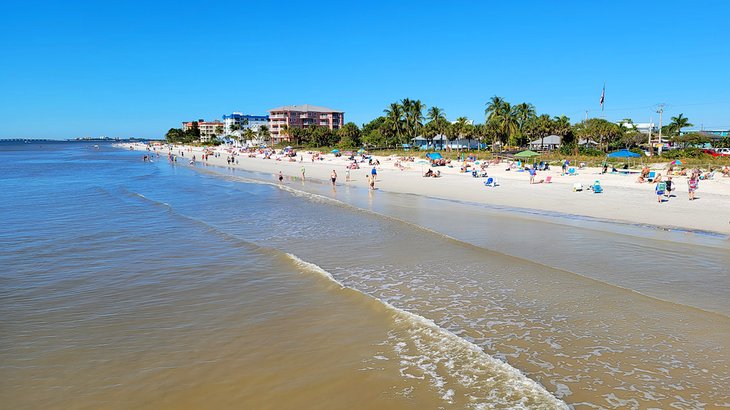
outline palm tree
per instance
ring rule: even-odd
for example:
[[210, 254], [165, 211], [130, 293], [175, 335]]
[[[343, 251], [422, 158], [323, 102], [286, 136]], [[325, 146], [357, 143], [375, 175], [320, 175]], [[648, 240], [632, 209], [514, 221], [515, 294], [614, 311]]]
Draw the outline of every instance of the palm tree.
[[242, 135], [244, 139], [248, 141], [252, 141], [256, 136], [256, 133], [250, 128], [245, 128]]
[[487, 122], [497, 120], [499, 116], [503, 113], [504, 109], [503, 108], [505, 104], [509, 104], [502, 98], [497, 96], [493, 96], [487, 104], [487, 108], [485, 110], [485, 114]]
[[258, 132], [258, 136], [264, 141], [268, 141], [270, 137], [270, 132], [267, 126], [262, 124], [259, 128]]
[[285, 124], [280, 127], [279, 134], [282, 138], [286, 136], [287, 137], [291, 136], [289, 126]]
[[534, 105], [524, 102], [514, 106], [513, 109], [513, 113], [518, 124], [520, 131], [523, 132], [525, 127], [528, 122], [536, 117], [536, 111]]
[[414, 100], [416, 101], [411, 101], [410, 110], [406, 112], [408, 117], [408, 121], [411, 125], [412, 137], [418, 137], [418, 128], [422, 126], [423, 115], [423, 111], [426, 106], [419, 100]]
[[396, 103], [391, 103], [388, 109], [384, 110], [386, 120], [385, 125], [385, 131], [396, 139], [400, 139], [402, 135], [403, 131], [403, 108], [400, 104]]
[[427, 117], [429, 121], [428, 125], [438, 134], [443, 135], [446, 127], [448, 123], [443, 109], [434, 106], [427, 110]]
[[438, 107], [434, 106], [427, 110], [427, 113], [426, 118], [431, 122], [436, 121], [440, 119], [446, 119], [444, 114], [444, 110]]
[[540, 136], [541, 140], [541, 151], [544, 151], [544, 138], [549, 135], [553, 127], [552, 121], [549, 115], [543, 114], [535, 119], [536, 123], [536, 133]]
[[689, 123], [688, 118], [684, 117], [682, 112], [676, 117], [672, 117], [669, 126], [672, 131], [678, 135], [680, 135], [682, 128], [689, 127], [693, 126], [693, 124]]
[[510, 104], [500, 97], [494, 96], [487, 104], [485, 111], [487, 123], [493, 124], [496, 128], [498, 136], [502, 142], [506, 142], [508, 138], [518, 130], [518, 124], [515, 118], [514, 113]]

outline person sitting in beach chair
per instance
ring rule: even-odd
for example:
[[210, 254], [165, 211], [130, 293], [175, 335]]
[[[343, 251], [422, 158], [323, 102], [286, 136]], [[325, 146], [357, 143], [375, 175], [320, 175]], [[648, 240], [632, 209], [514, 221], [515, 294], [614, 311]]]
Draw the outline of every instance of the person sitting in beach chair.
[[434, 174], [433, 170], [429, 168], [427, 172], [422, 176], [426, 177], [432, 177]]
[[596, 180], [593, 185], [592, 188], [593, 192], [597, 194], [598, 193], [602, 193], [603, 191], [602, 187], [599, 180]]
[[471, 173], [473, 177], [473, 178], [477, 178], [479, 177], [478, 172], [476, 169], [473, 169]]

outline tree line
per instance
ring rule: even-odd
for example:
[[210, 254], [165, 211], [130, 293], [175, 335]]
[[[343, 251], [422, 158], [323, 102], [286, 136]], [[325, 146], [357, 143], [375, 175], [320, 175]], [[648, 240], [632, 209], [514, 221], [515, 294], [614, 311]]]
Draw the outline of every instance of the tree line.
[[[498, 96], [494, 96], [485, 104], [485, 123], [475, 124], [466, 117], [459, 117], [453, 122], [448, 121], [444, 110], [436, 106], [428, 107], [420, 101], [407, 98], [389, 104], [383, 111], [382, 115], [359, 127], [351, 121], [336, 131], [320, 125], [303, 128], [282, 126], [280, 135], [289, 140], [292, 145], [308, 147], [329, 147], [354, 148], [364, 146], [383, 148], [396, 148], [413, 142], [414, 138], [419, 137], [433, 143], [435, 139], [462, 140], [474, 140], [491, 145], [493, 149], [507, 147], [521, 147], [534, 140], [543, 141], [546, 136], [555, 135], [562, 137], [563, 150], [583, 150], [581, 142], [588, 142], [603, 151], [619, 148], [633, 148], [648, 144], [647, 136], [639, 132], [632, 120], [628, 118], [616, 123], [599, 118], [591, 118], [572, 125], [568, 116], [551, 116], [547, 114], [538, 114], [533, 104], [525, 102], [513, 104]], [[708, 138], [701, 134], [680, 135], [682, 129], [693, 126], [683, 114], [671, 118], [670, 123], [662, 128], [663, 136], [672, 137], [673, 141], [687, 145], [709, 142]], [[200, 132], [195, 121], [192, 127], [185, 131], [174, 128], [168, 131], [166, 138], [169, 142], [182, 143], [191, 143], [199, 139]], [[239, 132], [227, 137], [241, 141], [256, 139], [269, 142], [271, 134], [267, 126], [261, 126], [257, 132], [245, 127]], [[240, 126], [234, 126], [233, 132], [239, 130]]]

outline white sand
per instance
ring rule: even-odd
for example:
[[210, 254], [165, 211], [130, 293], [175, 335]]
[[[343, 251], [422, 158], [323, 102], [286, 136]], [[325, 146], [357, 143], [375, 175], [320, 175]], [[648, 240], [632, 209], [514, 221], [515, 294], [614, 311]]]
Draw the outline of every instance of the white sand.
[[[699, 230], [730, 234], [730, 179], [717, 174], [714, 180], [700, 181], [695, 201], [688, 201], [687, 177], [673, 176], [676, 196], [658, 204], [652, 183], [635, 183], [637, 175], [607, 174], [601, 175], [598, 168], [576, 169], [578, 176], [561, 176], [559, 167], [538, 173], [536, 181], [552, 176], [552, 184], [529, 184], [528, 172], [505, 171], [509, 164], [490, 165], [486, 172], [500, 183], [494, 188], [483, 186], [485, 178], [474, 178], [469, 174], [460, 173], [459, 164], [455, 163], [453, 168], [445, 167], [431, 168], [442, 172], [441, 178], [423, 178], [422, 173], [429, 169], [428, 165], [404, 161], [405, 171], [394, 167], [397, 158], [377, 157], [380, 161], [376, 188], [381, 191], [417, 194], [442, 198], [579, 215], [611, 220], [693, 230]], [[273, 159], [263, 159], [263, 154], [251, 159], [245, 154], [238, 154], [238, 168], [272, 174], [272, 178], [281, 171], [285, 176], [298, 177], [303, 164], [308, 179], [328, 180], [333, 168], [338, 173], [338, 185], [347, 184], [367, 188], [366, 176], [372, 168], [366, 163], [360, 164], [361, 170], [351, 170], [351, 182], [345, 182], [347, 159], [327, 154], [324, 161], [311, 162], [311, 154], [300, 151], [304, 158], [303, 163], [289, 162], [284, 158], [280, 161]], [[573, 183], [580, 182], [586, 188], [596, 180], [600, 180], [604, 193], [596, 194], [586, 189], [582, 192], [573, 192]], [[226, 151], [218, 158], [209, 157], [207, 164], [226, 166]], [[192, 152], [185, 152], [185, 165], [194, 153], [199, 163], [202, 157], [202, 148], [195, 147]], [[167, 148], [159, 150], [162, 159], [166, 157]], [[181, 148], [177, 146], [172, 152], [177, 155]], [[138, 144], [134, 149], [146, 149]]]

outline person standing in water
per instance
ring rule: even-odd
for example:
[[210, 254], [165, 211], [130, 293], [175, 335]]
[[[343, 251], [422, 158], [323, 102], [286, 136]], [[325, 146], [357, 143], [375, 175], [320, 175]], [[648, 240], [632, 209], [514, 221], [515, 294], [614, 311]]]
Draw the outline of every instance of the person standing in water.
[[280, 183], [283, 182], [283, 175], [281, 171], [280, 170], [278, 177], [278, 179]]
[[336, 184], [337, 174], [335, 170], [333, 169], [331, 174], [330, 176], [333, 188]]
[[305, 168], [302, 164], [301, 171], [301, 175], [303, 182], [305, 179]]

